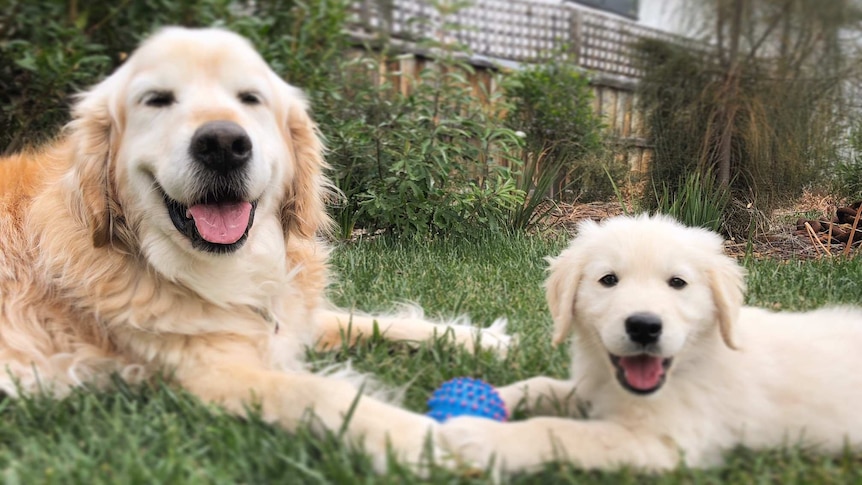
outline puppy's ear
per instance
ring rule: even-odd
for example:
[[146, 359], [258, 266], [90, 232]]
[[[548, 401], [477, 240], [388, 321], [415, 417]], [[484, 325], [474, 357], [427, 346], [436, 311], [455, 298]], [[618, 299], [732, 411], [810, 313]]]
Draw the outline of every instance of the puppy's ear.
[[569, 337], [574, 319], [574, 307], [577, 290], [581, 277], [581, 262], [571, 248], [556, 258], [548, 258], [549, 264], [549, 275], [545, 283], [546, 298], [554, 325], [552, 340], [554, 346], [562, 343]]
[[565, 250], [557, 258], [546, 258], [549, 262], [549, 275], [545, 283], [546, 297], [554, 324], [554, 330], [552, 340], [553, 344], [557, 345], [563, 342], [569, 337], [574, 321], [574, 308], [578, 287], [582, 278], [582, 273], [585, 262], [583, 242], [598, 230], [599, 225], [588, 218], [578, 223], [577, 236]]
[[119, 136], [120, 127], [111, 106], [111, 102], [119, 83], [117, 79], [120, 75], [119, 71], [89, 91], [79, 95], [78, 100], [73, 109], [73, 119], [67, 127], [73, 151], [74, 162], [71, 180], [72, 209], [75, 214], [90, 231], [94, 247], [101, 247], [113, 242], [118, 223], [122, 218], [121, 206], [116, 198], [115, 181], [113, 177], [114, 152], [115, 143]]
[[709, 283], [713, 298], [720, 334], [727, 347], [734, 350], [738, 349], [734, 337], [734, 328], [743, 304], [745, 287], [744, 270], [731, 258], [720, 254], [707, 271]]
[[293, 159], [292, 176], [287, 177], [284, 197], [282, 205], [282, 222], [286, 235], [294, 233], [306, 238], [312, 237], [322, 231], [330, 231], [332, 222], [326, 211], [325, 202], [331, 191], [329, 183], [322, 171], [327, 168], [323, 157], [324, 147], [316, 125], [310, 117], [305, 99], [300, 90], [283, 83], [287, 118], [285, 128], [287, 143]]

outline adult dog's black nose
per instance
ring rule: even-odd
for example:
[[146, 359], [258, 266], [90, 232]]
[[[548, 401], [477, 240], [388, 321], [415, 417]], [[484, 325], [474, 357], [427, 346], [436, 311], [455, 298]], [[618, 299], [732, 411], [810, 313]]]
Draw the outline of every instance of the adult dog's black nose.
[[227, 172], [241, 168], [250, 160], [252, 152], [252, 143], [245, 130], [239, 125], [232, 121], [219, 120], [205, 123], [197, 129], [191, 139], [190, 151], [192, 158], [206, 167], [221, 172]]
[[662, 332], [662, 322], [659, 316], [651, 313], [643, 312], [633, 314], [626, 318], [625, 323], [625, 330], [631, 340], [636, 343], [643, 345], [653, 344], [657, 342]]

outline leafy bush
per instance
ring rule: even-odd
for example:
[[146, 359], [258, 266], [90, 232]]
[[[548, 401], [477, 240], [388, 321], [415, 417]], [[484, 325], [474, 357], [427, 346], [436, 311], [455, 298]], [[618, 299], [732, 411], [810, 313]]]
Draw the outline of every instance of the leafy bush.
[[89, 40], [80, 27], [67, 21], [64, 2], [32, 2], [12, 0], [0, 24], [0, 153], [17, 151], [26, 146], [41, 142], [68, 117], [67, 95], [93, 83], [113, 65], [111, 59], [103, 45]]
[[507, 117], [509, 127], [524, 131], [528, 145], [549, 149], [556, 157], [581, 156], [600, 148], [602, 141], [601, 132], [602, 122], [592, 109], [593, 96], [588, 79], [577, 67], [568, 64], [552, 63], [526, 67], [511, 74], [505, 81], [505, 91], [513, 106]]
[[603, 148], [601, 132], [602, 122], [592, 109], [593, 97], [588, 78], [573, 66], [555, 63], [524, 68], [511, 74], [504, 82], [506, 94], [513, 106], [507, 117], [507, 126], [524, 134], [525, 142], [522, 156], [524, 167], [517, 177], [517, 187], [529, 196], [511, 216], [511, 224], [517, 228], [526, 228], [544, 216], [539, 209], [551, 194], [560, 197], [569, 192], [572, 199], [582, 197], [605, 198], [612, 193], [612, 188], [596, 156]]
[[470, 235], [479, 230], [504, 231], [507, 213], [523, 201], [523, 195], [515, 186], [508, 167], [519, 165], [514, 155], [521, 143], [513, 131], [503, 126], [500, 112], [506, 105], [492, 93], [474, 93], [469, 78], [473, 73], [472, 67], [451, 57], [443, 57], [422, 69], [417, 79], [411, 81], [412, 89], [405, 94], [394, 87], [390, 76], [374, 79], [381, 59], [358, 57], [342, 70], [344, 90], [330, 100], [323, 124], [330, 150], [329, 157], [336, 184], [345, 196], [335, 214], [345, 238], [356, 225], [372, 230], [380, 229], [407, 236]]
[[249, 38], [274, 71], [282, 75], [286, 81], [303, 89], [311, 99], [313, 108], [343, 88], [338, 77], [345, 53], [350, 51], [350, 39], [344, 28], [349, 0], [242, 0], [240, 8], [234, 8], [235, 13], [223, 22], [229, 28]]

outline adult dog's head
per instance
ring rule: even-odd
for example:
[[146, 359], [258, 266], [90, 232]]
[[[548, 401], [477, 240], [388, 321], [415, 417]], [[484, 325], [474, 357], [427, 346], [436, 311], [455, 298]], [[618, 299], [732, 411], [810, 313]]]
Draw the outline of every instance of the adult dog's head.
[[95, 246], [112, 245], [143, 253], [154, 265], [176, 266], [177, 262], [229, 257], [258, 240], [272, 249], [274, 239], [282, 242], [289, 233], [309, 238], [328, 222], [323, 203], [326, 181], [322, 174], [322, 148], [302, 92], [282, 81], [244, 38], [219, 29], [165, 28], [144, 42], [115, 73], [79, 98], [69, 130], [76, 152], [76, 166], [68, 181], [81, 190], [70, 206], [90, 229]]
[[550, 259], [550, 274], [546, 284], [547, 298], [555, 325], [554, 340], [558, 344], [574, 332], [576, 351], [602, 362], [597, 365], [613, 374], [623, 388], [635, 394], [651, 394], [658, 390], [671, 378], [675, 366], [720, 339], [730, 348], [734, 348], [733, 327], [743, 301], [743, 271], [735, 261], [723, 254], [722, 238], [708, 230], [686, 227], [667, 217], [644, 216], [610, 218], [599, 225], [589, 220], [580, 224], [577, 237], [559, 257]]

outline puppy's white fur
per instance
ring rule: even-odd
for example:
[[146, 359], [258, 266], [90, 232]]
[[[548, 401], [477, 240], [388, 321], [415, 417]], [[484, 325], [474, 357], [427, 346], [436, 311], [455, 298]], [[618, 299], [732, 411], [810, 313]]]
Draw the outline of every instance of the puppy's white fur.
[[[494, 458], [499, 470], [515, 471], [529, 469], [551, 460], [569, 461], [586, 468], [609, 469], [624, 466], [653, 470], [669, 469], [683, 462], [692, 467], [719, 465], [725, 452], [739, 444], [756, 449], [801, 445], [831, 454], [862, 442], [862, 352], [862, 309], [848, 307], [828, 308], [803, 313], [775, 312], [743, 306], [743, 271], [734, 260], [724, 255], [721, 237], [709, 231], [685, 227], [665, 217], [618, 217], [599, 224], [584, 221], [570, 247], [551, 260], [546, 294], [554, 322], [554, 341], [560, 342], [572, 335], [572, 367], [569, 381], [538, 377], [499, 389], [508, 406], [525, 405], [532, 414], [557, 414], [562, 408], [572, 411], [569, 417], [534, 417], [521, 422], [503, 423], [474, 418], [457, 418], [443, 425], [443, 435], [450, 448], [468, 462], [485, 466]], [[637, 311], [659, 315], [663, 324], [661, 336], [650, 352], [673, 360], [663, 386], [648, 395], [639, 395], [621, 386], [609, 355], [626, 355], [636, 352], [624, 326], [626, 318]], [[618, 277], [615, 286], [602, 285], [601, 278], [611, 272]], [[676, 276], [688, 284], [678, 289], [667, 283]]]

